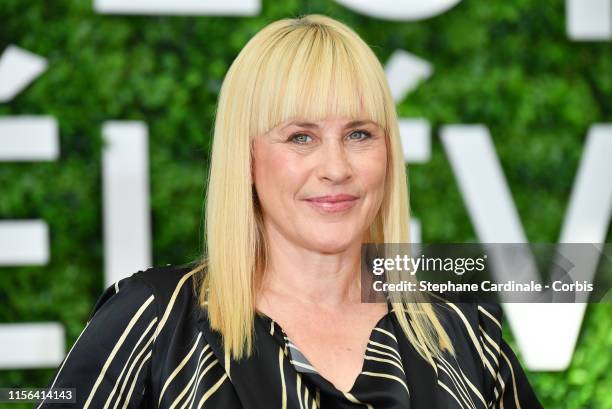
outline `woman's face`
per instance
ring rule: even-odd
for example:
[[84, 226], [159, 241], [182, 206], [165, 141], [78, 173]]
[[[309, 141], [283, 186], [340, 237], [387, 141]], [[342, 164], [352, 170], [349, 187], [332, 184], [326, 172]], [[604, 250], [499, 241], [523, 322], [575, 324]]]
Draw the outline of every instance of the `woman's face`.
[[383, 129], [375, 123], [365, 120], [346, 118], [330, 117], [320, 121], [293, 120], [282, 123], [267, 133], [256, 137], [253, 143], [253, 178], [262, 209], [267, 236], [280, 236], [296, 245], [324, 253], [338, 253], [356, 242], [361, 243], [364, 234], [369, 228], [382, 203], [385, 183], [387, 160], [386, 137]]

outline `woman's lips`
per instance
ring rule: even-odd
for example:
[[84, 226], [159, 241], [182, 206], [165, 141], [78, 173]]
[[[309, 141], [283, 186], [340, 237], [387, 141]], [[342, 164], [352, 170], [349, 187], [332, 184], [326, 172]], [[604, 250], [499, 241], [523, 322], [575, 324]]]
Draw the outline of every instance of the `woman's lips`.
[[318, 210], [328, 213], [336, 213], [345, 211], [353, 207], [356, 203], [359, 198], [355, 196], [346, 194], [339, 194], [341, 195], [328, 196], [314, 197], [305, 200], [309, 205]]

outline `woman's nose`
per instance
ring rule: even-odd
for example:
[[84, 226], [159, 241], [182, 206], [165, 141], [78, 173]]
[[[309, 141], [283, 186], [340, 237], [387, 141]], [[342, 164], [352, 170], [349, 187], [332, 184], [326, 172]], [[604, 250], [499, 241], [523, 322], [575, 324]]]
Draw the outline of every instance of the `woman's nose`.
[[335, 182], [341, 182], [351, 177], [352, 171], [344, 145], [340, 142], [333, 141], [335, 142], [324, 143], [320, 151], [319, 166], [319, 177], [325, 179]]

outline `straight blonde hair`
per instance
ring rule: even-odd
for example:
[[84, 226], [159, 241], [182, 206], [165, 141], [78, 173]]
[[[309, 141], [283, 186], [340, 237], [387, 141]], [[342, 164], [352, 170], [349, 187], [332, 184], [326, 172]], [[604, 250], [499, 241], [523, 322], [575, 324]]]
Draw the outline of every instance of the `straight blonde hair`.
[[[266, 268], [268, 255], [261, 213], [252, 180], [252, 139], [284, 121], [295, 118], [318, 120], [330, 116], [369, 119], [379, 124], [386, 131], [388, 159], [383, 203], [367, 235], [368, 241], [374, 243], [409, 243], [409, 208], [406, 170], [401, 148], [395, 106], [381, 64], [366, 43], [346, 25], [323, 15], [312, 14], [297, 18], [288, 18], [273, 22], [262, 29], [246, 44], [228, 70], [221, 89], [216, 114], [205, 218], [206, 244], [205, 256], [197, 268], [195, 285], [199, 292], [199, 303], [207, 310], [211, 328], [220, 332], [226, 350], [235, 360], [252, 354], [255, 315], [254, 298]], [[392, 303], [394, 313], [407, 337], [421, 355], [430, 362], [447, 350], [454, 353], [451, 343], [431, 304], [415, 295], [404, 294], [400, 300]]]

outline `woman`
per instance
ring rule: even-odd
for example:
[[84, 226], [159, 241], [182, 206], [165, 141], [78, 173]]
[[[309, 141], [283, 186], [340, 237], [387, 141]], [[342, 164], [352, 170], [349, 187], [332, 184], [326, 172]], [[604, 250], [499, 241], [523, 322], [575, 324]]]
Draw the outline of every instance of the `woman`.
[[361, 243], [408, 243], [408, 197], [395, 110], [382, 67], [368, 46], [348, 27], [323, 15], [311, 15], [300, 18], [279, 20], [267, 26], [251, 39], [230, 67], [222, 87], [216, 119], [206, 212], [207, 258], [197, 265], [148, 269], [121, 280], [102, 295], [87, 326], [60, 367], [51, 387], [76, 387], [76, 407], [243, 408], [541, 408], [512, 351], [501, 338], [501, 311], [498, 306], [448, 303], [436, 305], [407, 297], [389, 303], [362, 303], [359, 275]]

